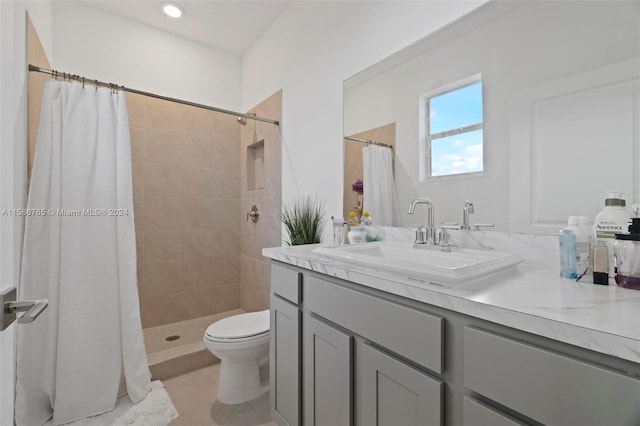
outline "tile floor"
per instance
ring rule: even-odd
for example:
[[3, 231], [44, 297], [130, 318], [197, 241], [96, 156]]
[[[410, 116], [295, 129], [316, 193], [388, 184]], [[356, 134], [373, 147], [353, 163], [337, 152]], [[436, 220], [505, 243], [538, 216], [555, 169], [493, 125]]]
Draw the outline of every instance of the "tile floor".
[[192, 372], [164, 380], [163, 382], [180, 416], [171, 426], [278, 426], [271, 418], [269, 407], [269, 397], [268, 393], [253, 401], [238, 405], [226, 405], [214, 400], [217, 391], [219, 372], [219, 363]]

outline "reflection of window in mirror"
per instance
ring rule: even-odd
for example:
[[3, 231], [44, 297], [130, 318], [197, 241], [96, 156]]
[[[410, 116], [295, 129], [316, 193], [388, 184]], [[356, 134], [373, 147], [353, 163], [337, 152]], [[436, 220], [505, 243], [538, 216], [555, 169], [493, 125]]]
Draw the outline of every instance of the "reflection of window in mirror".
[[479, 75], [453, 84], [422, 96], [424, 103], [426, 124], [425, 128], [426, 154], [424, 164], [426, 176], [433, 177], [483, 172], [483, 111], [482, 82]]

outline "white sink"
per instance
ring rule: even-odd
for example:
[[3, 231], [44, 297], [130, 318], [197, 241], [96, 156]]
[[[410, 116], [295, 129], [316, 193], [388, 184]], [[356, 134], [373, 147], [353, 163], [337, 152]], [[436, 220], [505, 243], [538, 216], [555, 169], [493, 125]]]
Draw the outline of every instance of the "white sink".
[[316, 254], [359, 266], [369, 267], [375, 271], [392, 273], [396, 275], [445, 285], [460, 284], [510, 268], [523, 261], [519, 256], [510, 253], [453, 247], [451, 252], [445, 252], [438, 249], [422, 249], [414, 248], [412, 243], [380, 242], [330, 247], [318, 247], [312, 251]]

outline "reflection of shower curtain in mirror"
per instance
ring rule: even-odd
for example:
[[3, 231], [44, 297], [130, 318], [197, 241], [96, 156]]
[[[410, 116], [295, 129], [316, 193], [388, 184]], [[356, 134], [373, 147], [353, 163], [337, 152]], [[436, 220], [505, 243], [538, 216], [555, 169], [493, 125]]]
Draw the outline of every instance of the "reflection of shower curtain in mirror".
[[363, 157], [363, 172], [364, 188], [363, 211], [368, 211], [372, 217], [375, 225], [380, 226], [392, 226], [395, 206], [395, 186], [392, 165], [392, 150], [386, 147], [370, 145], [362, 149]]
[[150, 376], [146, 361], [139, 309], [136, 270], [136, 252], [132, 204], [131, 158], [126, 101], [123, 92], [113, 94], [107, 89], [51, 80], [46, 82], [28, 201], [28, 209], [43, 209], [44, 215], [28, 216], [26, 220], [20, 289], [20, 299], [49, 298], [49, 308], [32, 324], [18, 328], [16, 407], [16, 425], [41, 425], [52, 416], [55, 425], [113, 410], [119, 394], [126, 392], [134, 403], [143, 399], [150, 389]]

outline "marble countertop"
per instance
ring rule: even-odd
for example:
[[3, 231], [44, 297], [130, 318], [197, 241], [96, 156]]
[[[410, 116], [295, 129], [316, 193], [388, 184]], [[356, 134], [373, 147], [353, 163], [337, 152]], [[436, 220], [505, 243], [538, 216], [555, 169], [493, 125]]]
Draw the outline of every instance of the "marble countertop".
[[640, 362], [640, 291], [625, 289], [614, 285], [603, 286], [559, 278], [559, 269], [553, 265], [545, 265], [526, 261], [508, 271], [466, 284], [447, 287], [414, 281], [383, 271], [364, 268], [319, 256], [312, 252], [316, 245], [268, 248], [261, 251], [265, 257], [397, 295], [549, 338], [635, 362]]

